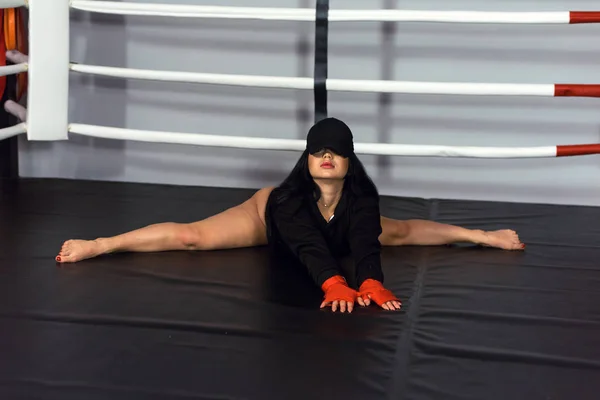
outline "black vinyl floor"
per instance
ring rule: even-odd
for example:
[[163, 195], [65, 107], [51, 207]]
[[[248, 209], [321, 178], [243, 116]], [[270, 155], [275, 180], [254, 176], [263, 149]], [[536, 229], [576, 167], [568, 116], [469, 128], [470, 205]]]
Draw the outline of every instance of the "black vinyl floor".
[[371, 307], [343, 315], [318, 310], [322, 295], [303, 272], [271, 258], [265, 247], [222, 251], [115, 254], [60, 267], [53, 260], [63, 241], [70, 238], [92, 239], [116, 234], [158, 222], [188, 222], [202, 219], [246, 200], [254, 191], [246, 190], [43, 179], [0, 181], [0, 399], [255, 399], [266, 400], [353, 399], [592, 400], [600, 399], [600, 208], [586, 207], [382, 197], [382, 214], [396, 219], [421, 218], [486, 230], [514, 228], [528, 247], [523, 253], [465, 245], [384, 248], [382, 256], [387, 286], [403, 300], [402, 312], [393, 313]]

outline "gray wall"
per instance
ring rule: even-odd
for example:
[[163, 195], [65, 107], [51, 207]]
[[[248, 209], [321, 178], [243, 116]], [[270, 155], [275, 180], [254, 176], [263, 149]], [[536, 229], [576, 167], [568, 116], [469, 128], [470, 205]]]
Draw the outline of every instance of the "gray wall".
[[[495, 25], [389, 24], [363, 23], [330, 23], [330, 78], [531, 83], [600, 83], [600, 25]], [[82, 63], [156, 69], [221, 73], [293, 76], [312, 76], [313, 23], [178, 19], [111, 16], [72, 12], [71, 60]], [[329, 93], [329, 112], [350, 122], [357, 141], [486, 146], [536, 146], [600, 142], [600, 99], [432, 96]], [[244, 136], [303, 138], [313, 119], [313, 99], [311, 91], [274, 90], [131, 81], [72, 75], [70, 121], [121, 127]], [[21, 143], [21, 173], [25, 176], [45, 176], [90, 179], [256, 188], [279, 183], [298, 157], [298, 153], [207, 148], [102, 140], [72, 136], [69, 142], [47, 143]], [[523, 160], [491, 160], [384, 157], [364, 156], [363, 161], [383, 194], [435, 197], [600, 205], [600, 156]], [[587, 0], [441, 0], [383, 1], [332, 0], [331, 8], [387, 8], [522, 11], [599, 9], [597, 1]], [[314, 7], [314, 0], [284, 0], [222, 1], [186, 0], [192, 4], [216, 4], [245, 6]]]

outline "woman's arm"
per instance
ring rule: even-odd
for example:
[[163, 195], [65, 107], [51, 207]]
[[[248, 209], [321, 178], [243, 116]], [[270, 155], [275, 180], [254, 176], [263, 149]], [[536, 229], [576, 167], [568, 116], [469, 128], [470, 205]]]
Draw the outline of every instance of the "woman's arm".
[[401, 303], [397, 297], [383, 286], [384, 277], [381, 264], [381, 245], [379, 238], [382, 232], [379, 202], [376, 197], [364, 197], [356, 199], [351, 211], [349, 231], [349, 241], [356, 268], [356, 279], [359, 290], [359, 295], [365, 305], [369, 305], [371, 299], [386, 310], [397, 310], [401, 308]]
[[320, 230], [316, 227], [313, 218], [300, 199], [292, 199], [284, 204], [270, 206], [271, 215], [279, 238], [307, 269], [313, 280], [324, 292], [324, 299], [319, 308], [330, 306], [334, 313], [339, 305], [341, 312], [352, 312], [354, 303], [358, 295], [356, 291], [348, 286], [336, 260], [331, 253], [324, 237]]
[[314, 282], [321, 287], [326, 280], [336, 275], [341, 275], [340, 269], [337, 261], [333, 256], [330, 251], [323, 235], [315, 225], [310, 214], [306, 208], [301, 204], [299, 199], [290, 200], [285, 204], [271, 206], [271, 215], [277, 231], [276, 234], [283, 243], [299, 260], [307, 269]]
[[348, 238], [356, 271], [356, 283], [358, 287], [367, 279], [374, 279], [383, 283], [384, 277], [381, 265], [381, 244], [378, 239], [382, 232], [379, 209], [379, 201], [375, 198], [367, 197], [363, 197], [355, 200], [350, 211], [350, 220]]

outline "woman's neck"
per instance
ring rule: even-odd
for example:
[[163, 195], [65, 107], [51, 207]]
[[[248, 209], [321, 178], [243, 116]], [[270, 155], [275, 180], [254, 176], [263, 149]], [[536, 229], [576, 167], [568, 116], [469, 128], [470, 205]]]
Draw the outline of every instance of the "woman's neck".
[[316, 181], [316, 183], [319, 187], [321, 192], [321, 196], [318, 202], [321, 206], [328, 208], [333, 208], [339, 201], [341, 197], [343, 189], [343, 180], [331, 180], [327, 181]]

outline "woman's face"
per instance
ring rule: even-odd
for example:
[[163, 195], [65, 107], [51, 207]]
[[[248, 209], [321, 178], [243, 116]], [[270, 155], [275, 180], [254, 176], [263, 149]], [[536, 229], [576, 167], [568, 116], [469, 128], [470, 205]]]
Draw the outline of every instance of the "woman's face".
[[328, 149], [324, 149], [314, 154], [308, 154], [308, 161], [309, 171], [313, 179], [344, 179], [347, 173], [349, 161], [348, 159], [336, 154], [332, 151]]

